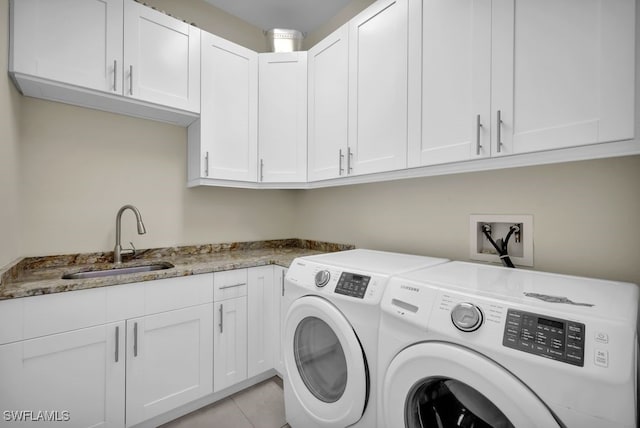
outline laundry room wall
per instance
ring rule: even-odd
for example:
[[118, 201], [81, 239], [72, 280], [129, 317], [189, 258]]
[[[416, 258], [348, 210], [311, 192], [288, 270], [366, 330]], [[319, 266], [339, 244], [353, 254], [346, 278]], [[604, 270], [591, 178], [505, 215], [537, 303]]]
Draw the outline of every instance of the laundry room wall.
[[640, 156], [625, 157], [490, 171], [311, 190], [298, 194], [297, 236], [304, 238], [350, 243], [359, 247], [419, 254], [461, 260], [469, 260], [469, 214], [532, 214], [534, 226], [534, 268], [539, 270], [634, 282], [640, 284], [640, 191]]
[[[6, 72], [0, 79], [0, 267], [8, 264], [20, 256], [21, 250], [20, 233], [19, 168], [19, 138], [18, 134], [19, 106], [19, 95]], [[8, 24], [9, 20], [8, 7], [8, 0], [0, 0], [0, 30], [0, 70], [7, 70], [8, 54], [5, 47], [8, 46]]]
[[[0, 82], [0, 123], [7, 125], [0, 127], [0, 168], [2, 191], [0, 267], [19, 256], [26, 256], [112, 250], [114, 245], [116, 212], [123, 205], [129, 203], [139, 207], [147, 229], [147, 235], [137, 236], [132, 213], [125, 213], [123, 220], [123, 246], [132, 240], [137, 248], [267, 239], [290, 237], [294, 220], [294, 193], [289, 191], [259, 191], [223, 188], [186, 188], [186, 128], [26, 97], [18, 95], [6, 76]], [[183, 0], [165, 5], [149, 0], [147, 2], [174, 15], [204, 26], [216, 25], [220, 36], [257, 48], [265, 41], [262, 31], [245, 23], [238, 23], [213, 7], [206, 13], [200, 13], [205, 4], [202, 0]], [[6, 34], [2, 31], [0, 53], [3, 63], [8, 55]], [[6, 22], [8, 0], [0, 0], [2, 19]], [[4, 206], [15, 206], [18, 193], [21, 201], [20, 213]]]

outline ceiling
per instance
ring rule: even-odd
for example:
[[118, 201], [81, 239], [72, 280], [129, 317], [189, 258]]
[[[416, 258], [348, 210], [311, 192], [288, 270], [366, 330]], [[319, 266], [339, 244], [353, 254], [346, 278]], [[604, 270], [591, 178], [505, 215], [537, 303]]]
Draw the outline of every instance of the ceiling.
[[206, 2], [242, 19], [264, 30], [275, 28], [293, 29], [308, 33], [325, 23], [347, 5], [352, 0], [205, 0]]

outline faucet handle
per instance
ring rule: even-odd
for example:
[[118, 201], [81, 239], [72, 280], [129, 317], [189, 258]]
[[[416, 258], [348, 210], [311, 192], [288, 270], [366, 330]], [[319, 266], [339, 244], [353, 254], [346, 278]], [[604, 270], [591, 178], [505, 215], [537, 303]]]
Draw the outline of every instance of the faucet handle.
[[132, 258], [135, 257], [135, 256], [137, 252], [135, 247], [133, 243], [130, 240], [130, 244], [132, 248], [124, 249], [121, 252], [121, 254], [130, 254]]

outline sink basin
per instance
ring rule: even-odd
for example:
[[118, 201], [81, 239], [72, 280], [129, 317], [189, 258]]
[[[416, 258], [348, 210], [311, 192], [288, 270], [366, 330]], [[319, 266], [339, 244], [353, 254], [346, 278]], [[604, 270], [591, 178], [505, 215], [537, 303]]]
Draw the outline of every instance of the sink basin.
[[123, 275], [144, 272], [148, 272], [169, 269], [175, 267], [171, 264], [166, 262], [161, 262], [145, 265], [123, 267], [101, 270], [89, 270], [71, 273], [67, 273], [62, 276], [62, 279], [85, 279], [119, 275]]

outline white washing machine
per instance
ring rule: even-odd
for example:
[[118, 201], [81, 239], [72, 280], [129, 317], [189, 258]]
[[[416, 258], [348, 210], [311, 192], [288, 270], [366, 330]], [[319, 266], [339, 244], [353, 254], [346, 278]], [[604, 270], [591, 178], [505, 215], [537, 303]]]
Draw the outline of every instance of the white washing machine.
[[379, 303], [390, 275], [442, 263], [447, 260], [425, 257], [358, 249], [347, 251], [299, 258], [293, 261], [286, 276], [285, 299], [286, 314], [283, 331], [284, 363], [285, 367], [284, 386], [286, 420], [294, 428], [343, 428], [347, 426], [369, 428], [376, 427], [376, 359], [380, 308]]
[[379, 427], [465, 427], [616, 428], [637, 426], [638, 340], [638, 287], [633, 284], [597, 280], [452, 261], [429, 269], [415, 271], [391, 279], [382, 300], [379, 346]]

